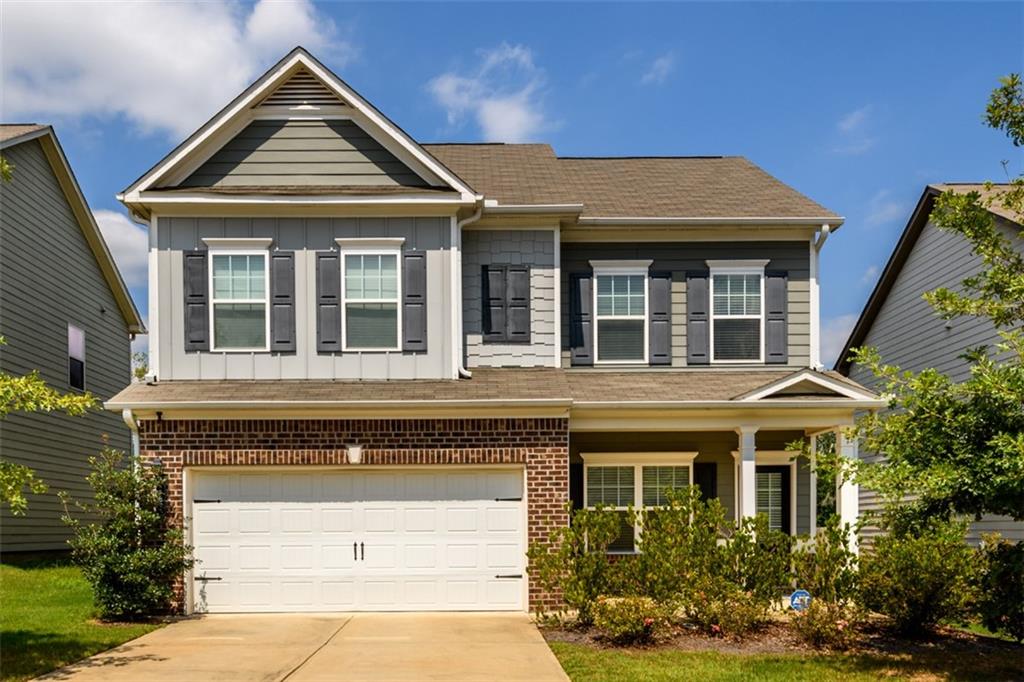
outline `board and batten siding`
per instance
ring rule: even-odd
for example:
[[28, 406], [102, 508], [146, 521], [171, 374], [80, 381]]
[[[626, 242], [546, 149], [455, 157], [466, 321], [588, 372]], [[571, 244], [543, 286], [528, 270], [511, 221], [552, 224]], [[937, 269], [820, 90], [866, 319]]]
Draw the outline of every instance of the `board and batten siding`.
[[[992, 346], [1000, 340], [989, 320], [963, 316], [947, 322], [924, 300], [923, 295], [940, 287], [956, 288], [965, 278], [978, 273], [982, 266], [980, 259], [972, 253], [968, 242], [958, 235], [942, 230], [930, 222], [924, 227], [869, 330], [862, 345], [877, 348], [886, 363], [916, 372], [931, 367], [959, 382], [969, 377], [969, 366], [960, 356], [966, 349], [983, 345]], [[967, 539], [976, 545], [983, 534], [996, 532], [1013, 541], [1024, 540], [1024, 523], [992, 515], [972, 524]], [[855, 363], [850, 367], [850, 378], [870, 388], [879, 389], [878, 380], [868, 369]], [[865, 512], [877, 511], [880, 503], [874, 491], [860, 487], [860, 509]], [[1004, 234], [1015, 241], [1020, 250], [1024, 252], [1024, 243], [1017, 230], [999, 218]], [[877, 453], [861, 452], [861, 458], [874, 463], [883, 459]], [[879, 533], [876, 527], [866, 527], [861, 535], [869, 539]]]
[[561, 257], [562, 315], [562, 366], [571, 366], [569, 351], [569, 276], [574, 273], [591, 271], [590, 260], [629, 260], [652, 259], [651, 272], [668, 271], [672, 273], [671, 298], [671, 346], [673, 367], [686, 367], [686, 275], [688, 271], [708, 270], [706, 260], [770, 259], [765, 270], [779, 270], [788, 272], [787, 301], [788, 367], [807, 367], [810, 363], [810, 247], [807, 241], [776, 242], [716, 242], [609, 244], [563, 244]]
[[[555, 306], [556, 286], [553, 230], [488, 230], [465, 230], [462, 241], [463, 283], [463, 313], [466, 362], [468, 367], [537, 366], [552, 366], [555, 361], [556, 330], [555, 325]], [[530, 269], [530, 343], [492, 343], [483, 341], [482, 266], [493, 264], [529, 265]]]
[[301, 186], [389, 186], [426, 187], [427, 183], [354, 122], [346, 120], [258, 120], [251, 123], [215, 153], [178, 186], [183, 187]]
[[[61, 391], [69, 391], [67, 325], [71, 323], [86, 331], [86, 389], [102, 401], [113, 396], [130, 382], [130, 340], [127, 324], [37, 139], [6, 148], [4, 155], [15, 166], [11, 183], [0, 183], [0, 333], [7, 341], [0, 349], [0, 370], [19, 376], [36, 369], [47, 384]], [[88, 499], [92, 495], [85, 479], [90, 470], [87, 459], [100, 451], [106, 437], [110, 446], [126, 451], [130, 446], [130, 434], [120, 415], [97, 408], [84, 416], [72, 417], [57, 413], [13, 413], [0, 421], [0, 454], [6, 460], [30, 466], [51, 488], [45, 495], [30, 495], [28, 514], [14, 517], [5, 508], [0, 517], [2, 532], [1, 552], [67, 549], [68, 530], [60, 520], [63, 508], [55, 493], [65, 489], [75, 498]]]
[[[451, 334], [452, 313], [450, 219], [434, 217], [356, 218], [214, 218], [162, 217], [157, 222], [157, 279], [159, 313], [156, 330], [159, 345], [157, 375], [159, 379], [390, 379], [449, 378], [453, 377]], [[237, 238], [262, 237], [274, 240], [270, 248], [295, 252], [296, 287], [296, 351], [292, 353], [264, 352], [186, 352], [184, 348], [183, 251], [206, 248], [203, 238]], [[316, 251], [337, 250], [336, 238], [404, 237], [404, 250], [422, 250], [427, 252], [427, 352], [404, 352], [348, 351], [331, 354], [317, 353], [315, 303], [316, 281]]]

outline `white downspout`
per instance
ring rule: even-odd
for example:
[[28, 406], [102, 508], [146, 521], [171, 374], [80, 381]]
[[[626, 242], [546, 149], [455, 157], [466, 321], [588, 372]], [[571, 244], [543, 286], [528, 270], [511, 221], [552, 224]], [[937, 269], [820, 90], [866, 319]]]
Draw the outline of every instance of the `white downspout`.
[[139, 455], [140, 451], [140, 447], [138, 429], [138, 425], [131, 409], [124, 409], [122, 412], [122, 417], [125, 423], [128, 427], [130, 431], [131, 453], [134, 462]]
[[452, 267], [453, 277], [452, 290], [455, 307], [456, 331], [453, 343], [456, 350], [456, 364], [458, 377], [467, 379], [472, 378], [472, 374], [465, 366], [463, 347], [464, 343], [463, 302], [462, 283], [463, 279], [462, 264], [462, 228], [479, 220], [483, 211], [483, 201], [481, 197], [478, 201], [478, 207], [472, 215], [456, 223], [453, 236], [454, 256], [456, 260]]

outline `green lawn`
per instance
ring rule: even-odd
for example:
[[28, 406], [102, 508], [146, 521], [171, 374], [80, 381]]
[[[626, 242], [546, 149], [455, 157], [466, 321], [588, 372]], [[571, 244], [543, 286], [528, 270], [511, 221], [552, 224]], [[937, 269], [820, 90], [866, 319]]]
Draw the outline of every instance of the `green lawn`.
[[1021, 671], [1019, 663], [997, 658], [990, 660], [958, 660], [941, 650], [926, 656], [843, 655], [819, 653], [804, 655], [743, 655], [714, 652], [691, 652], [668, 649], [647, 650], [601, 649], [589, 645], [560, 642], [548, 642], [573, 682], [657, 682], [681, 680], [697, 680], [701, 682], [738, 681], [822, 682], [832, 680], [847, 682], [871, 681], [883, 678], [893, 680], [1018, 680]]
[[113, 647], [157, 628], [158, 624], [102, 624], [93, 620], [94, 610], [89, 587], [76, 567], [47, 562], [20, 566], [0, 564], [0, 679], [7, 681], [24, 680]]

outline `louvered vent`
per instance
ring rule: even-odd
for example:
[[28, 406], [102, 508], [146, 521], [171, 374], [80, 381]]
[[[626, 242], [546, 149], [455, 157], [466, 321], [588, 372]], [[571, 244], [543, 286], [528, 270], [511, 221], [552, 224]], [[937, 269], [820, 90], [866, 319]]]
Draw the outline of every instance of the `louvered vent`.
[[271, 107], [338, 106], [345, 103], [341, 100], [310, 72], [301, 69], [262, 101], [259, 106], [264, 107]]

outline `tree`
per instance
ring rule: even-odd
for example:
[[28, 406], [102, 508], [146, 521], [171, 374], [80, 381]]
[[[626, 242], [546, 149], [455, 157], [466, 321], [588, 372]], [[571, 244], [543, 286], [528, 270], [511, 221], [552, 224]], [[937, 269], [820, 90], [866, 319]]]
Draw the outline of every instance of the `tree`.
[[132, 353], [132, 373], [133, 377], [136, 381], [140, 381], [144, 380], [149, 371], [148, 358], [148, 353], [139, 351]]
[[[64, 394], [47, 385], [34, 370], [27, 375], [17, 376], [0, 371], [0, 419], [5, 419], [11, 412], [63, 412], [72, 416], [78, 416], [95, 406], [97, 400], [90, 394]], [[24, 515], [28, 505], [27, 494], [31, 492], [38, 494], [47, 491], [47, 485], [37, 477], [31, 468], [0, 458], [0, 505], [7, 505], [14, 515]], [[0, 345], [5, 345], [5, 340], [0, 336]]]
[[14, 165], [9, 162], [3, 155], [0, 155], [0, 179], [4, 182], [11, 182], [13, 178], [13, 173]]
[[[931, 218], [939, 228], [965, 237], [984, 266], [977, 275], [965, 279], [958, 289], [941, 288], [925, 295], [941, 317], [974, 316], [990, 319], [1001, 337], [995, 348], [974, 348], [962, 355], [969, 365], [969, 378], [959, 383], [931, 368], [915, 374], [885, 363], [875, 349], [856, 349], [854, 360], [867, 366], [881, 380], [882, 392], [890, 397], [890, 410], [862, 418], [856, 427], [868, 450], [885, 453], [887, 462], [860, 465], [856, 475], [859, 482], [879, 492], [886, 502], [884, 523], [895, 530], [919, 527], [932, 515], [947, 518], [961, 515], [1004, 514], [1024, 521], [1024, 284], [1024, 258], [998, 228], [989, 209], [996, 208], [1015, 215], [1024, 215], [1024, 177], [1017, 177], [1004, 185], [987, 184], [984, 192], [945, 192], [937, 198]], [[1004, 77], [988, 102], [985, 119], [989, 126], [1003, 131], [1016, 146], [1024, 145], [1024, 98], [1019, 74]]]

